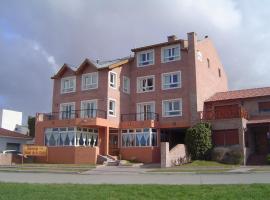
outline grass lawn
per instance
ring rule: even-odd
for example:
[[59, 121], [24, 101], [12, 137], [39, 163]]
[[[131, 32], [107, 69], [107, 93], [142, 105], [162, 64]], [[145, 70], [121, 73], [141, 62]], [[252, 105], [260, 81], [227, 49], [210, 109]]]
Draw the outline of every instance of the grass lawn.
[[71, 200], [78, 199], [82, 200], [95, 199], [108, 199], [113, 200], [124, 199], [122, 200], [131, 199], [137, 200], [140, 199], [175, 199], [179, 200], [183, 199], [188, 200], [193, 200], [197, 199], [204, 200], [226, 200], [230, 199], [245, 200], [264, 200], [269, 199], [270, 193], [270, 184], [235, 185], [201, 185], [189, 186], [185, 185], [181, 186], [171, 185], [79, 185], [65, 184], [61, 185], [57, 184], [27, 184], [5, 183], [0, 183], [0, 200], [12, 200], [16, 199], [25, 200], [33, 200], [40, 199], [45, 200], [49, 199], [58, 200]]
[[228, 171], [233, 169], [239, 167], [239, 165], [233, 165], [220, 163], [213, 161], [196, 160], [196, 161], [179, 166], [167, 168], [157, 169], [152, 170], [149, 172], [185, 172], [204, 173], [220, 173]]
[[4, 171], [21, 172], [27, 172], [31, 171], [36, 172], [51, 172], [74, 173], [86, 171], [90, 170], [96, 167], [94, 166], [96, 165], [82, 164], [83, 165], [73, 164], [22, 164], [24, 165], [18, 164], [20, 165], [8, 166], [0, 167], [0, 171]]

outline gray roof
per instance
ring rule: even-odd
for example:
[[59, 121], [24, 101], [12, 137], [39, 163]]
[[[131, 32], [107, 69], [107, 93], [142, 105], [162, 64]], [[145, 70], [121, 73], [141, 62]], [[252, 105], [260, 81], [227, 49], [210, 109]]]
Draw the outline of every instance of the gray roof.
[[123, 58], [116, 59], [112, 60], [90, 60], [98, 69], [107, 68], [109, 66], [122, 61], [125, 60], [129, 59], [131, 57], [125, 57]]

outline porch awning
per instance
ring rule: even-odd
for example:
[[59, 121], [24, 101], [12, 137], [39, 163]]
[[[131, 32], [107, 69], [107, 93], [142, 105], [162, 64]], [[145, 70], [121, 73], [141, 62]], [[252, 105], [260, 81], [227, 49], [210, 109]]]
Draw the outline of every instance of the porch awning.
[[270, 119], [252, 119], [248, 121], [247, 124], [264, 124], [269, 123], [270, 125]]

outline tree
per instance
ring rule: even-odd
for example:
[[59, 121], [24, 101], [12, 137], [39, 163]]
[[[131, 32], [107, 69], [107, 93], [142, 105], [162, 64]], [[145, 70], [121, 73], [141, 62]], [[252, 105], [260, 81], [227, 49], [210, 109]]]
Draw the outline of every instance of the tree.
[[188, 151], [191, 157], [191, 159], [196, 160], [202, 160], [206, 159], [207, 154], [212, 147], [211, 132], [211, 127], [209, 123], [203, 123], [201, 122], [190, 128], [187, 131], [185, 139], [185, 142], [187, 146]]
[[35, 124], [36, 118], [31, 116], [28, 116], [28, 124], [29, 132], [29, 136], [34, 137], [35, 137]]

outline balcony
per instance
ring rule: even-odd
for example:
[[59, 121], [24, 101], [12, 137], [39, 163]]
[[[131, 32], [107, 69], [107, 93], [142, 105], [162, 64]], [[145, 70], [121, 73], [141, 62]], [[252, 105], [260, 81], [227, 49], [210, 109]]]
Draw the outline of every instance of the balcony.
[[136, 113], [122, 114], [121, 117], [121, 122], [120, 124], [121, 128], [141, 128], [143, 127], [154, 128], [156, 127], [159, 120], [159, 115], [156, 113], [152, 112], [148, 112], [146, 113]]
[[209, 120], [226, 119], [239, 118], [243, 118], [248, 119], [249, 117], [247, 112], [244, 108], [240, 107], [236, 108], [232, 108], [220, 110], [218, 110], [212, 111], [214, 110], [200, 112], [200, 119], [203, 120]]
[[95, 109], [87, 109], [85, 110], [78, 110], [66, 111], [47, 113], [38, 113], [37, 115], [37, 119], [38, 121], [42, 121], [61, 120], [65, 120], [78, 119], [78, 118], [82, 119], [86, 119], [101, 118], [106, 119], [107, 117], [107, 112], [103, 110]]
[[148, 112], [144, 113], [135, 113], [123, 114], [121, 115], [121, 119], [122, 123], [124, 121], [142, 121], [151, 120], [158, 121], [159, 119], [159, 115], [157, 113], [151, 112]]

